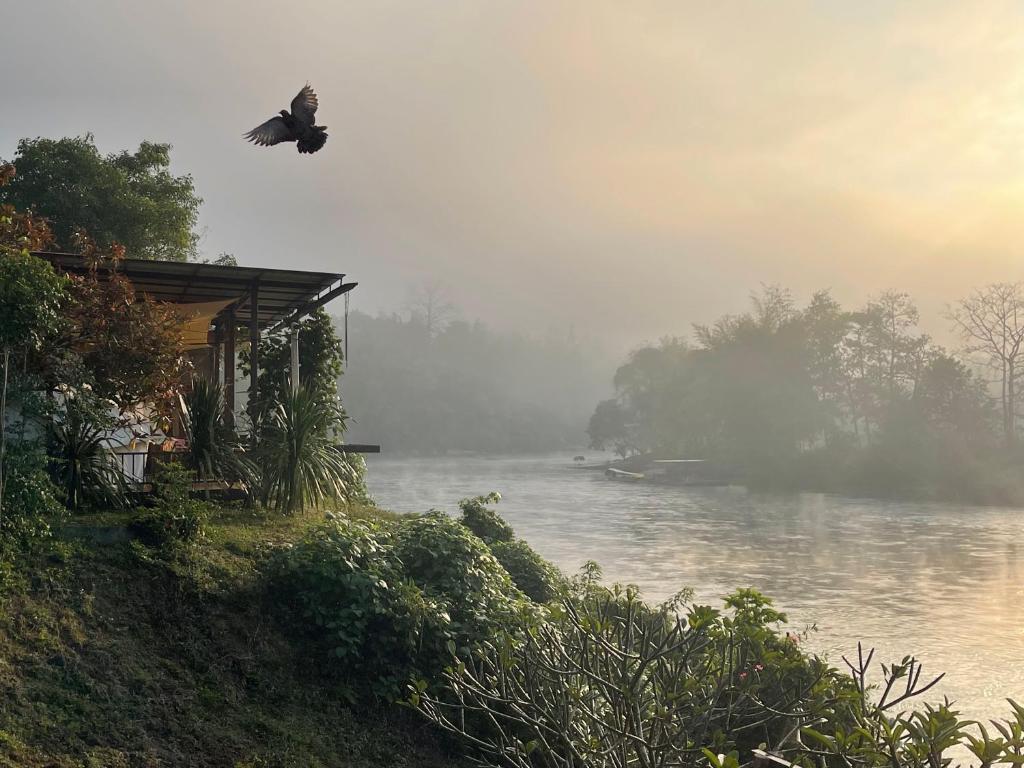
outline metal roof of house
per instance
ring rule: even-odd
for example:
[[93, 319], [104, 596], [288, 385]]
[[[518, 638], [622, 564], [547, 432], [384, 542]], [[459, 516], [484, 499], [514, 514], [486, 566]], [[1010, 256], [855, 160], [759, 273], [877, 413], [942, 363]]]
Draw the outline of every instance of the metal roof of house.
[[[355, 287], [356, 283], [344, 283], [344, 273], [336, 273], [135, 259], [122, 259], [117, 270], [132, 283], [136, 291], [157, 301], [184, 304], [233, 300], [232, 307], [244, 317], [248, 312], [252, 287], [258, 286], [258, 322], [261, 329], [271, 328], [301, 317]], [[67, 253], [35, 252], [37, 256], [46, 259], [58, 270], [68, 274], [86, 274], [90, 268], [80, 255]], [[100, 272], [109, 271], [109, 267], [101, 266]]]

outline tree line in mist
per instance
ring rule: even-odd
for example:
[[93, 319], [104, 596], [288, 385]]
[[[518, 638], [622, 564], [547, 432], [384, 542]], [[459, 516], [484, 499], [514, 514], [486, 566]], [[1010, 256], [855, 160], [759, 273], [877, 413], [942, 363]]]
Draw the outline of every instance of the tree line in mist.
[[349, 318], [350, 357], [339, 388], [350, 419], [348, 441], [380, 443], [388, 454], [436, 454], [449, 452], [516, 453], [578, 448], [585, 440], [585, 428], [592, 404], [607, 391], [607, 366], [597, 361], [590, 348], [576, 340], [571, 333], [534, 338], [494, 330], [482, 323], [454, 319], [451, 306], [428, 293], [410, 313], [373, 316], [355, 311]]
[[918, 329], [919, 313], [907, 293], [887, 291], [856, 310], [844, 308], [826, 291], [817, 292], [806, 306], [798, 307], [788, 291], [771, 286], [752, 296], [750, 311], [694, 327], [693, 339], [671, 338], [634, 351], [614, 375], [615, 396], [596, 405], [587, 430], [593, 447], [610, 448], [623, 455], [651, 453], [678, 458], [703, 458], [734, 467], [749, 484], [878, 494], [958, 498], [997, 503], [1024, 499], [1024, 481], [1019, 478], [1023, 455], [1018, 445], [1017, 396], [1024, 359], [1024, 291], [1018, 284], [995, 284], [975, 292], [952, 307], [946, 318], [963, 343], [956, 351], [945, 350]]

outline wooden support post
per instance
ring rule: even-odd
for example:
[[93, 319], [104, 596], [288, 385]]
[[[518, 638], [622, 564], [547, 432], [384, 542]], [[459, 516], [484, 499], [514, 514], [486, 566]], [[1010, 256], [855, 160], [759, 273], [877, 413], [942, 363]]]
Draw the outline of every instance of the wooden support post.
[[222, 372], [222, 358], [223, 336], [222, 321], [217, 321], [215, 325], [213, 336], [213, 343], [211, 351], [211, 379], [213, 383], [223, 385]]
[[[249, 325], [250, 347], [250, 382], [248, 398], [251, 404], [258, 399], [259, 347], [260, 336], [259, 321], [259, 282], [253, 282], [250, 291], [250, 318]], [[255, 431], [251, 437], [254, 445], [256, 438]]]
[[291, 387], [293, 393], [297, 391], [300, 385], [299, 339], [299, 329], [297, 324], [294, 324], [290, 330], [291, 375]]
[[228, 310], [224, 335], [223, 367], [224, 371], [224, 397], [225, 421], [229, 427], [234, 427], [235, 402], [236, 344], [236, 333], [237, 323], [233, 306]]

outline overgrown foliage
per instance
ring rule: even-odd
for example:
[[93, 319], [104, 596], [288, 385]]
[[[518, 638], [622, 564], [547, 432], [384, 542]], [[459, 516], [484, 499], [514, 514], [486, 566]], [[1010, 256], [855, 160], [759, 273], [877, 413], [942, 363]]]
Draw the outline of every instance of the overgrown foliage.
[[57, 247], [66, 250], [76, 249], [76, 232], [87, 231], [104, 250], [119, 244], [133, 258], [187, 261], [197, 254], [198, 235], [196, 228], [201, 200], [196, 194], [190, 175], [176, 176], [170, 172], [170, 145], [144, 141], [134, 153], [125, 151], [104, 156], [99, 151], [91, 134], [55, 140], [39, 138], [19, 140], [13, 163], [19, 172], [10, 184], [0, 190], [0, 202], [46, 219], [53, 231]]
[[390, 698], [398, 696], [411, 678], [437, 676], [450, 653], [467, 656], [487, 638], [520, 625], [536, 608], [516, 586], [486, 544], [458, 521], [439, 512], [394, 520], [354, 521], [337, 514], [275, 558], [268, 587], [283, 605], [297, 605], [300, 619], [290, 614], [287, 623], [317, 646], [332, 674], [346, 678], [351, 696], [363, 691]]
[[564, 587], [565, 580], [559, 570], [541, 556], [524, 541], [519, 539], [511, 541], [496, 541], [489, 545], [493, 555], [509, 575], [516, 587], [536, 603], [547, 603], [555, 599]]
[[532, 600], [539, 603], [546, 603], [555, 597], [564, 581], [558, 569], [539, 556], [526, 542], [515, 539], [514, 529], [488, 505], [498, 503], [501, 497], [496, 491], [486, 495], [464, 499], [459, 502], [462, 524], [489, 546], [491, 552], [501, 565], [508, 573], [516, 587]]
[[521, 595], [485, 543], [457, 521], [442, 512], [433, 512], [401, 521], [395, 532], [395, 552], [409, 578], [422, 587], [428, 597], [441, 601], [451, 619], [450, 629], [451, 637], [460, 653], [468, 653], [479, 639], [487, 636], [515, 618], [522, 604]]
[[427, 599], [420, 588], [408, 579], [394, 551], [392, 529], [387, 525], [341, 519], [320, 526], [277, 559], [272, 582], [274, 593], [286, 600], [294, 600], [301, 618], [299, 633], [312, 639], [333, 677], [347, 677], [350, 697], [362, 686], [384, 697], [394, 697], [436, 647], [446, 636], [448, 622], [443, 608]]
[[[299, 351], [300, 383], [305, 390], [317, 400], [338, 405], [338, 380], [343, 370], [343, 349], [330, 318], [322, 308], [297, 323]], [[290, 328], [279, 333], [263, 335], [259, 347], [258, 396], [247, 405], [251, 423], [259, 426], [273, 410], [291, 391], [291, 363]], [[249, 347], [242, 347], [240, 355], [240, 364], [244, 375], [249, 376], [251, 359]]]
[[507, 542], [513, 540], [514, 534], [512, 527], [487, 505], [499, 502], [501, 497], [497, 492], [492, 492], [486, 495], [464, 499], [459, 502], [462, 523], [479, 538], [489, 545], [498, 542]]

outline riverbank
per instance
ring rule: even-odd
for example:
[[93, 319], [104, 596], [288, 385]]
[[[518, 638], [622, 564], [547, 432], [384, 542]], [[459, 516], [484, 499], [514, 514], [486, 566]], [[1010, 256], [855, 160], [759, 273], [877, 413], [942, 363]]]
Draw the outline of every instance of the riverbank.
[[[615, 700], [628, 680], [640, 698], [665, 695], [664, 683], [701, 691], [703, 705], [672, 710], [672, 729], [715, 734], [713, 747], [748, 758], [761, 742], [777, 743], [787, 756], [801, 751], [782, 712], [809, 707], [825, 735], [856, 720], [869, 736], [828, 748], [878, 763], [885, 714], [859, 695], [850, 678], [821, 662], [778, 625], [786, 619], [755, 589], [732, 590], [721, 611], [682, 599], [667, 606], [644, 602], [634, 588], [604, 587], [593, 565], [572, 581], [558, 575], [489, 507], [496, 495], [461, 501], [462, 515], [393, 515], [373, 507], [353, 506], [342, 512], [285, 517], [230, 507], [206, 509], [189, 529], [154, 528], [147, 513], [79, 517], [4, 570], [0, 652], [0, 766], [119, 768], [189, 765], [252, 768], [351, 766], [460, 766], [460, 749], [500, 749], [522, 727], [524, 758], [544, 734], [561, 734], [543, 748], [555, 752], [579, 748], [562, 729], [533, 731], [538, 722], [559, 722], [565, 707], [551, 702], [597, 680], [586, 668], [546, 681], [534, 677], [553, 663], [589, 664], [595, 647], [665, 670], [663, 682], [627, 669], [622, 681], [607, 680], [587, 701], [594, 711], [575, 713], [566, 728], [601, 720], [601, 736], [585, 744], [596, 756], [628, 728], [643, 727], [623, 748], [636, 751], [649, 735], [643, 722], [614, 722]], [[453, 695], [475, 697], [501, 708], [510, 704], [493, 674], [467, 682], [466, 667], [479, 664], [516, 677], [513, 722], [503, 736], [477, 722], [445, 719]], [[940, 745], [909, 735], [898, 744], [899, 757]], [[384, 702], [409, 702], [441, 728], [429, 729], [409, 709]], [[446, 728], [464, 736], [461, 747], [441, 736]], [[929, 727], [955, 713], [927, 714]], [[752, 732], [735, 717], [758, 724]]]
[[[686, 586], [694, 589], [697, 599], [711, 605], [740, 585], [754, 585], [771, 595], [792, 620], [790, 631], [816, 625], [806, 647], [841, 664], [840, 656], [855, 653], [858, 640], [877, 647], [880, 658], [897, 659], [908, 653], [918, 654], [932, 670], [948, 673], [935, 693], [955, 699], [964, 712], [983, 721], [1005, 712], [1004, 697], [1024, 688], [1018, 661], [1024, 657], [1024, 592], [1024, 552], [1019, 543], [1024, 508], [884, 500], [813, 493], [761, 493], [734, 487], [682, 487], [609, 481], [599, 472], [573, 469], [572, 454], [561, 452], [529, 457], [503, 456], [469, 459], [398, 459], [385, 455], [369, 457], [367, 479], [371, 495], [384, 507], [404, 510], [453, 509], [452, 500], [493, 489], [503, 492], [499, 512], [538, 552], [570, 574], [589, 559], [601, 564], [607, 580], [638, 584], [648, 600], [664, 600]], [[971, 631], [935, 631], [935, 627], [962, 627]], [[585, 453], [593, 464], [600, 454]]]
[[[218, 511], [185, 558], [167, 558], [131, 539], [124, 514], [77, 518], [39, 553], [25, 558], [5, 574], [0, 615], [0, 766], [39, 768], [116, 768], [170, 766], [254, 768], [306, 768], [336, 766], [456, 768], [460, 764], [449, 745], [415, 715], [392, 705], [352, 700], [323, 674], [323, 662], [293, 642], [275, 619], [275, 608], [260, 585], [260, 572], [268, 553], [298, 540], [310, 527], [323, 521], [323, 513], [291, 519], [233, 509]], [[380, 512], [358, 507], [351, 513], [375, 519]]]
[[675, 459], [654, 454], [635, 455], [627, 458], [574, 463], [574, 468], [603, 472], [608, 479], [683, 487], [738, 485], [757, 492], [824, 493], [879, 500], [957, 503], [986, 506], [1024, 506], [1024, 484], [1018, 462], [988, 463], [964, 458], [958, 461], [921, 461], [912, 473], [904, 472], [881, 456], [868, 452], [840, 452], [814, 451], [801, 455], [799, 459], [779, 463], [770, 469], [761, 467], [754, 471], [745, 471], [727, 462]]

